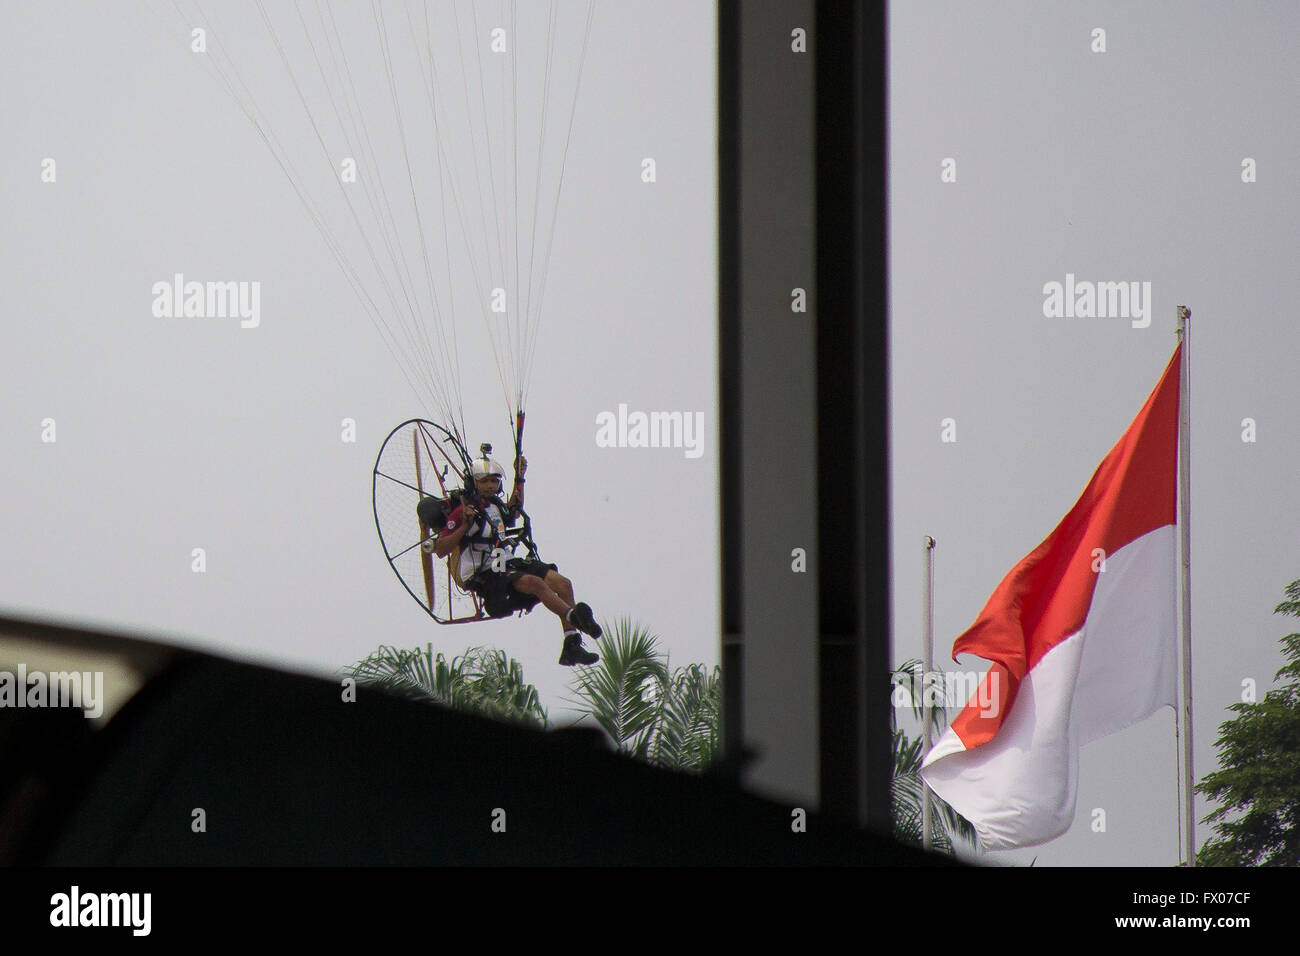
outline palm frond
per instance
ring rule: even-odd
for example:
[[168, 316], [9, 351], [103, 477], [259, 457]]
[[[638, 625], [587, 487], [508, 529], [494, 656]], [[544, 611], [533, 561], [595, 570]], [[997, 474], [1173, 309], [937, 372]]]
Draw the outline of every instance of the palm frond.
[[[917, 774], [905, 774], [891, 779], [891, 804], [894, 809], [893, 819], [895, 839], [920, 846], [923, 842], [923, 824], [922, 795], [925, 784]], [[942, 825], [932, 830], [932, 848], [941, 852], [952, 853], [953, 849], [950, 829]], [[936, 811], [940, 802], [932, 793], [932, 800], [936, 800]]]
[[[920, 775], [924, 749], [923, 737], [913, 739], [897, 727], [899, 709], [910, 708], [917, 721], [923, 721], [924, 695], [927, 691], [922, 661], [910, 658], [892, 672], [893, 694], [891, 713], [891, 729], [894, 771], [891, 783], [891, 801], [896, 838], [919, 845], [923, 842], [922, 804], [926, 786]], [[943, 852], [953, 853], [953, 839], [959, 839], [974, 847], [977, 838], [973, 825], [931, 790], [930, 797], [938, 824], [932, 834], [933, 847]], [[933, 705], [931, 727], [940, 732], [947, 724], [946, 711], [941, 700]]]
[[[927, 688], [923, 663], [918, 659], [907, 659], [892, 672], [891, 717], [891, 728], [897, 728], [897, 712], [904, 707], [910, 709], [914, 719], [919, 722], [924, 720], [924, 704], [928, 692], [934, 702], [931, 712], [931, 727], [936, 735], [944, 730], [948, 722], [943, 697], [934, 686]], [[941, 672], [932, 671], [929, 680], [936, 681]]]
[[592, 717], [610, 737], [619, 751], [643, 759], [647, 757], [665, 686], [669, 680], [667, 668], [658, 651], [658, 638], [647, 629], [623, 617], [611, 627], [606, 626], [604, 635], [598, 642], [600, 662], [577, 669], [573, 690], [577, 697], [576, 703]]
[[350, 673], [359, 683], [411, 698], [429, 700], [457, 709], [505, 721], [545, 729], [548, 717], [535, 687], [524, 679], [522, 665], [501, 650], [473, 647], [449, 662], [443, 652], [434, 653], [430, 644], [423, 649], [404, 649], [383, 645], [366, 658], [352, 666]]
[[649, 760], [658, 766], [700, 773], [714, 761], [721, 748], [721, 672], [717, 665], [710, 671], [705, 664], [695, 663], [675, 670], [661, 697], [658, 722], [649, 753]]

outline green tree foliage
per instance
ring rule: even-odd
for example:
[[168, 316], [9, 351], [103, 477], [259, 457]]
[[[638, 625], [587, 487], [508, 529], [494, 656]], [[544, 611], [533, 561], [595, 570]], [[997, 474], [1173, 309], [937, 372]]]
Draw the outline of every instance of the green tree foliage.
[[697, 663], [671, 670], [666, 656], [659, 649], [656, 635], [627, 619], [619, 619], [598, 642], [599, 663], [579, 669], [574, 680], [575, 703], [603, 729], [620, 752], [665, 768], [693, 772], [705, 770], [719, 753], [721, 741], [721, 669]]
[[[1220, 755], [1220, 769], [1205, 776], [1195, 790], [1221, 803], [1203, 822], [1213, 823], [1216, 834], [1197, 854], [1200, 866], [1300, 866], [1300, 634], [1294, 632], [1280, 639], [1287, 664], [1275, 674], [1275, 680], [1285, 680], [1281, 687], [1268, 692], [1261, 702], [1231, 704], [1229, 708], [1238, 716], [1222, 724], [1216, 745]], [[1300, 618], [1300, 579], [1285, 588], [1286, 599], [1273, 612]]]
[[675, 669], [663, 691], [659, 726], [649, 758], [656, 765], [699, 773], [708, 768], [721, 753], [721, 674], [718, 665], [710, 669], [700, 662]]
[[545, 729], [548, 717], [535, 687], [524, 680], [521, 664], [500, 650], [478, 647], [471, 648], [449, 662], [443, 653], [434, 654], [430, 644], [424, 649], [407, 650], [383, 645], [366, 658], [352, 666], [348, 672], [358, 683], [381, 688], [391, 693], [418, 699], [432, 700], [457, 709], [508, 722]]
[[[619, 752], [661, 767], [698, 773], [709, 767], [721, 751], [721, 669], [696, 663], [672, 669], [654, 634], [628, 620], [619, 620], [598, 643], [600, 663], [576, 669], [572, 686], [580, 718], [587, 717], [603, 729]], [[409, 650], [384, 645], [346, 671], [361, 684], [417, 699], [429, 700], [486, 717], [546, 729], [549, 723], [535, 687], [524, 680], [522, 666], [503, 651], [476, 647], [451, 660], [429, 647]]]
[[[920, 776], [924, 744], [923, 735], [911, 740], [898, 726], [899, 709], [910, 708], [916, 720], [922, 721], [924, 717], [924, 674], [921, 660], [910, 659], [894, 670], [891, 715], [891, 729], [894, 764], [891, 785], [891, 803], [895, 839], [920, 846], [923, 842], [923, 794], [926, 786]], [[977, 841], [973, 825], [931, 791], [934, 825], [931, 844], [935, 850], [952, 854], [954, 837], [972, 845]], [[941, 703], [936, 703], [931, 712], [932, 740], [947, 725], [946, 712]]]
[[609, 736], [617, 750], [630, 756], [648, 759], [659, 716], [659, 691], [669, 679], [667, 665], [658, 652], [656, 637], [647, 630], [626, 620], [620, 620], [615, 628], [607, 630], [597, 644], [600, 660], [597, 664], [582, 668], [575, 673], [574, 689], [578, 708], [590, 716]]

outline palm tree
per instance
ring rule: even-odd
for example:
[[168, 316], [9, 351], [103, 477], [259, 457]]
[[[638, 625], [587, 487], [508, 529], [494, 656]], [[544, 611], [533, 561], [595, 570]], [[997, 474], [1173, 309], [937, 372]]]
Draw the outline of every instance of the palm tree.
[[656, 765], [698, 773], [708, 769], [721, 752], [721, 672], [716, 664], [711, 670], [705, 664], [695, 663], [674, 670], [662, 696], [658, 727], [649, 755], [650, 761]]
[[721, 669], [697, 663], [672, 670], [658, 646], [658, 638], [645, 628], [625, 618], [604, 627], [605, 634], [597, 643], [602, 659], [595, 665], [578, 669], [574, 680], [575, 703], [607, 733], [618, 752], [666, 768], [700, 773], [718, 756], [721, 740]]
[[479, 647], [470, 648], [449, 662], [443, 653], [434, 654], [430, 643], [425, 649], [407, 650], [385, 645], [348, 669], [347, 674], [363, 684], [407, 697], [436, 701], [447, 706], [492, 718], [542, 729], [547, 728], [547, 715], [536, 688], [524, 680], [521, 664], [501, 650]]
[[[919, 774], [923, 757], [923, 735], [913, 740], [897, 727], [899, 706], [908, 705], [917, 721], [924, 720], [924, 675], [922, 662], [911, 658], [894, 670], [892, 676], [895, 692], [891, 709], [891, 728], [894, 762], [891, 784], [891, 798], [895, 839], [919, 845], [923, 842], [922, 802], [925, 785]], [[953, 853], [953, 837], [959, 838], [974, 846], [976, 838], [974, 827], [943, 800], [931, 791], [931, 799], [936, 811], [935, 819], [940, 825], [933, 831], [933, 847], [943, 852]], [[936, 704], [931, 711], [931, 727], [940, 733], [948, 721], [942, 704]]]

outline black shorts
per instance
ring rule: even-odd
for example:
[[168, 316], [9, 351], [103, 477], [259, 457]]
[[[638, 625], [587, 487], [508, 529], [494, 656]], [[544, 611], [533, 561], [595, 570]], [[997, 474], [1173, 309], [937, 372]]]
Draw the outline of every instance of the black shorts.
[[538, 597], [516, 590], [512, 583], [525, 574], [531, 574], [544, 579], [548, 571], [558, 571], [557, 565], [521, 558], [512, 558], [507, 561], [505, 572], [497, 572], [487, 568], [476, 573], [467, 587], [481, 598], [485, 613], [491, 618], [501, 618], [516, 612], [530, 610], [538, 603]]

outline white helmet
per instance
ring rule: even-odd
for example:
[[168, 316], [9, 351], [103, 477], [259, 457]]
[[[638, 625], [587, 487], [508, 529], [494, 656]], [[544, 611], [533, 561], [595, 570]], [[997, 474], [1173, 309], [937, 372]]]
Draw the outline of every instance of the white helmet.
[[489, 458], [479, 458], [473, 460], [471, 464], [471, 477], [475, 480], [493, 476], [504, 479], [504, 471], [500, 464]]

